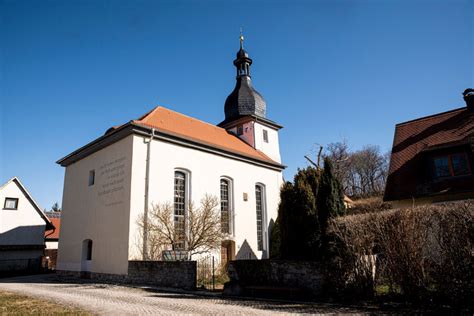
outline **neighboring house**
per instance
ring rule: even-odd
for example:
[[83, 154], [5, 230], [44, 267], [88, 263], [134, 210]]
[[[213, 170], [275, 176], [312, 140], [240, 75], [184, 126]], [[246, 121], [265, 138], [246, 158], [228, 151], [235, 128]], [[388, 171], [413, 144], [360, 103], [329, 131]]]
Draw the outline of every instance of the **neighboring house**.
[[474, 198], [473, 154], [474, 148], [474, 89], [467, 89], [463, 94], [467, 106], [453, 110], [421, 118], [396, 125], [394, 141], [384, 199], [391, 202], [395, 207], [400, 207], [439, 202]]
[[348, 197], [348, 196], [344, 194], [343, 201], [345, 208], [348, 209], [352, 208], [354, 205], [354, 201]]
[[59, 236], [61, 224], [61, 212], [50, 211], [45, 213], [49, 220], [51, 221], [55, 228], [53, 230], [45, 232], [45, 244], [46, 246], [44, 255], [45, 257], [45, 262], [48, 268], [54, 270], [56, 269], [57, 257]]
[[239, 258], [267, 258], [269, 249], [269, 227], [277, 216], [280, 188], [283, 182], [278, 133], [281, 126], [266, 118], [266, 104], [262, 96], [253, 88], [250, 76], [251, 60], [241, 46], [234, 64], [237, 69], [237, 80], [235, 88], [224, 103], [225, 120], [216, 126], [160, 106], [139, 118], [120, 126], [112, 127], [102, 136], [58, 161], [65, 169], [61, 237], [59, 243], [58, 270], [67, 271], [118, 274], [127, 274], [128, 261], [132, 259], [143, 259], [145, 244], [138, 242], [141, 234], [136, 220], [154, 204], [169, 202], [174, 206], [174, 224], [179, 228], [185, 223], [189, 202], [199, 203], [206, 193], [219, 198], [223, 232], [228, 235], [215, 255], [223, 261]]
[[41, 209], [33, 199], [29, 193], [21, 183], [18, 178], [14, 177], [0, 187], [0, 202], [2, 207], [0, 211], [0, 272], [4, 272], [22, 270], [32, 270], [36, 271], [40, 268], [41, 258], [45, 247], [44, 238], [45, 230], [49, 230], [54, 228], [52, 224], [44, 214]]

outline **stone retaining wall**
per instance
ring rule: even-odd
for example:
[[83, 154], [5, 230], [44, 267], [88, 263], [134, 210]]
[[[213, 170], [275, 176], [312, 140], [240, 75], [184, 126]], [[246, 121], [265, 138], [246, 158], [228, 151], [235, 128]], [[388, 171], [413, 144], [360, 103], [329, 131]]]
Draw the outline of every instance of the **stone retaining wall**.
[[254, 287], [267, 287], [270, 292], [272, 288], [277, 289], [298, 289], [302, 291], [307, 295], [311, 297], [317, 297], [321, 295], [324, 280], [319, 262], [301, 261], [271, 260], [237, 260], [229, 262], [228, 271], [230, 281], [225, 287], [224, 294], [233, 295], [248, 295], [250, 292], [245, 290]]
[[196, 289], [196, 261], [129, 261], [128, 271], [128, 275], [121, 275], [101, 273], [92, 272], [56, 271], [57, 275], [65, 277], [79, 277], [105, 282], [151, 285], [161, 287], [178, 288], [192, 290]]
[[196, 277], [197, 279], [196, 270], [197, 270], [196, 261], [129, 261], [128, 274], [128, 280], [134, 283], [147, 284], [151, 284], [156, 286], [189, 289], [196, 289]]

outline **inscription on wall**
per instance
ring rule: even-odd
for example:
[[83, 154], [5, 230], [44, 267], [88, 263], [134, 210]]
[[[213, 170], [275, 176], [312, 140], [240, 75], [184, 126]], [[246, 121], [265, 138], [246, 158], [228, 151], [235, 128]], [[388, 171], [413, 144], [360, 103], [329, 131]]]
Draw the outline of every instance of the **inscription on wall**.
[[125, 181], [125, 177], [126, 157], [121, 157], [111, 161], [107, 162], [101, 165], [98, 172], [100, 179], [100, 188], [98, 192], [98, 195], [102, 200], [106, 206], [110, 206], [119, 204], [123, 203], [123, 194]]

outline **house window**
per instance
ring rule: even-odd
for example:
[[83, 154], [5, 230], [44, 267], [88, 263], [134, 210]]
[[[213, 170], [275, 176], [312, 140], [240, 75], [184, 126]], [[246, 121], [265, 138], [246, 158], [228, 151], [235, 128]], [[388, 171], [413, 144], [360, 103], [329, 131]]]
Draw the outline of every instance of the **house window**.
[[433, 159], [435, 176], [437, 178], [450, 177], [457, 176], [466, 175], [470, 174], [470, 170], [467, 155], [464, 153], [459, 153], [455, 154], [436, 157]]
[[237, 135], [239, 136], [243, 135], [243, 127], [244, 126], [240, 125], [238, 126], [237, 127]]
[[90, 170], [89, 172], [89, 176], [88, 185], [90, 186], [94, 185], [95, 181], [95, 170]]
[[258, 249], [259, 251], [263, 250], [263, 217], [265, 204], [264, 201], [264, 190], [262, 185], [256, 185], [255, 187], [256, 205], [256, 211], [257, 233], [257, 239]]
[[267, 130], [263, 130], [263, 141], [267, 143], [268, 143], [268, 132]]
[[5, 197], [4, 208], [4, 209], [11, 210], [17, 210], [18, 208], [18, 198], [11, 198], [7, 197], [6, 199]]
[[220, 179], [220, 191], [221, 213], [221, 229], [222, 233], [229, 234], [231, 233], [231, 224], [232, 202], [232, 187], [231, 182], [227, 179]]
[[185, 222], [186, 200], [186, 174], [181, 171], [175, 171], [174, 182], [174, 219], [175, 239], [174, 250], [185, 250]]

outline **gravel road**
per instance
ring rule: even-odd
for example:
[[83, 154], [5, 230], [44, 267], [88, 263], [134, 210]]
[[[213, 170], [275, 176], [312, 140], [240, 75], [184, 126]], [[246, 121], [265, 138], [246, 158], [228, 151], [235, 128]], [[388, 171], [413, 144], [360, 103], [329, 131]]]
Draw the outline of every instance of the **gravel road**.
[[29, 296], [44, 299], [65, 305], [78, 307], [96, 314], [109, 315], [175, 314], [210, 315], [264, 315], [305, 313], [314, 314], [336, 314], [355, 313], [359, 314], [380, 313], [380, 311], [363, 308], [334, 306], [329, 304], [315, 304], [280, 302], [261, 300], [250, 300], [222, 298], [216, 295], [212, 296], [158, 291], [150, 288], [137, 288], [105, 284], [60, 279], [54, 275], [45, 275], [27, 276], [4, 279], [0, 279], [0, 289], [7, 291], [19, 293]]

